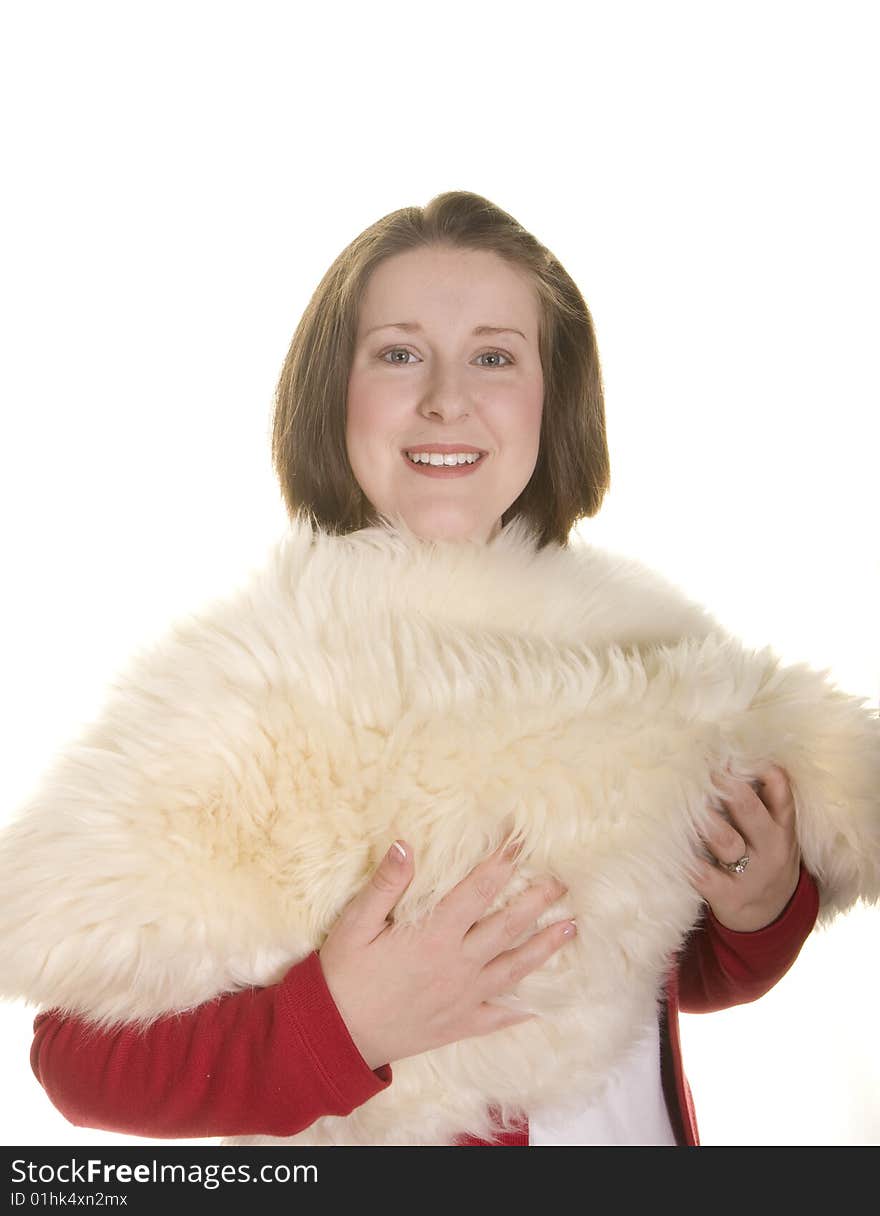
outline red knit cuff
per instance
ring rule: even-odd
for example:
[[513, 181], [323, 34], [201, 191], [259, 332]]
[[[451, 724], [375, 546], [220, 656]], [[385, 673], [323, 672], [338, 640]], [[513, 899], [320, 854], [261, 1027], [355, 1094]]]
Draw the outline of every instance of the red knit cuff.
[[328, 1091], [334, 1095], [341, 1115], [347, 1114], [376, 1094], [387, 1088], [393, 1079], [390, 1064], [371, 1070], [356, 1046], [328, 988], [317, 951], [313, 952], [289, 971], [280, 985], [280, 1005], [293, 1024], [297, 1034], [324, 1078]]

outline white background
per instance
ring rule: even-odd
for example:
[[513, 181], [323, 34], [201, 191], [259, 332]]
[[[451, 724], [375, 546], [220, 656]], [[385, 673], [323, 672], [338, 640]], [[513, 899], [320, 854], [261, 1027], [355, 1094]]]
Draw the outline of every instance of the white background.
[[[751, 644], [773, 643], [786, 661], [807, 661], [874, 706], [878, 696], [876, 491], [878, 280], [876, 153], [878, 49], [871, 3], [586, 3], [316, 6], [293, 3], [35, 3], [5, 4], [0, 29], [0, 97], [3, 121], [2, 324], [3, 757], [1, 818], [23, 801], [54, 753], [101, 704], [106, 684], [130, 652], [257, 564], [286, 521], [268, 456], [272, 390], [294, 326], [325, 268], [354, 236], [381, 215], [451, 188], [477, 191], [512, 213], [552, 249], [576, 280], [594, 314], [604, 366], [613, 487], [588, 536], [663, 569]], [[790, 975], [756, 1005], [683, 1021], [685, 1057], [706, 1144], [877, 1144], [880, 1127], [876, 957], [878, 912], [862, 910], [810, 939]], [[27, 1067], [32, 1009], [0, 1005], [0, 1143], [44, 1145], [121, 1143], [123, 1138], [71, 1128], [49, 1103]]]

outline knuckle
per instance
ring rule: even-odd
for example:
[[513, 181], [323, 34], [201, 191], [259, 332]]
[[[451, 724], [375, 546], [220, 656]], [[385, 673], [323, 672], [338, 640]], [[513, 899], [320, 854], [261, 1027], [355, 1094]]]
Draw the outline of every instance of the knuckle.
[[765, 795], [774, 803], [785, 803], [791, 798], [792, 794], [790, 783], [786, 773], [780, 767], [774, 767], [764, 775], [763, 782]]
[[776, 870], [781, 870], [790, 865], [794, 857], [800, 855], [796, 843], [793, 848], [792, 842], [782, 835], [771, 844], [768, 854], [772, 867]]
[[371, 880], [371, 884], [373, 888], [383, 894], [394, 893], [398, 888], [398, 884], [386, 868], [383, 866], [373, 873]]
[[531, 966], [525, 959], [520, 957], [513, 960], [508, 967], [508, 976], [509, 982], [513, 985], [518, 984], [531, 971]]
[[497, 888], [495, 883], [490, 879], [488, 875], [482, 875], [477, 880], [475, 886], [475, 892], [479, 899], [487, 905], [491, 903], [495, 897]]
[[566, 889], [562, 883], [555, 881], [545, 885], [541, 888], [541, 892], [543, 903], [545, 907], [551, 907], [560, 898], [566, 893]]
[[784, 788], [788, 783], [787, 775], [784, 769], [779, 765], [774, 763], [768, 766], [762, 775], [762, 779], [765, 783], [769, 783], [779, 788]]
[[720, 827], [713, 837], [713, 844], [720, 849], [736, 849], [741, 842], [741, 838], [737, 832], [729, 825], [725, 825], [722, 829]]
[[782, 799], [778, 804], [776, 809], [777, 815], [777, 821], [788, 830], [794, 830], [794, 825], [797, 818], [797, 809], [793, 795], [789, 794], [786, 798]]
[[761, 811], [765, 809], [760, 797], [756, 791], [749, 787], [749, 791], [748, 796], [743, 798], [739, 811], [740, 815], [753, 816]]
[[417, 924], [408, 926], [410, 936], [418, 939], [419, 946], [425, 957], [435, 959], [440, 958], [445, 944], [445, 939], [432, 919], [428, 918]]
[[724, 813], [713, 809], [713, 813], [706, 823], [705, 834], [709, 840], [717, 843], [723, 841], [725, 834], [731, 830], [730, 822]]

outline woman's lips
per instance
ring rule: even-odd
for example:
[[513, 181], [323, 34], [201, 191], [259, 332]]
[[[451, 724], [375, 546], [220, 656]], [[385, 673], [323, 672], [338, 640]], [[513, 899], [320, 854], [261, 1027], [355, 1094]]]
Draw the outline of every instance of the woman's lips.
[[422, 462], [415, 463], [403, 452], [403, 458], [409, 467], [417, 474], [438, 479], [457, 478], [473, 474], [486, 458], [484, 454], [479, 459], [469, 464], [465, 463], [456, 465], [434, 465]]

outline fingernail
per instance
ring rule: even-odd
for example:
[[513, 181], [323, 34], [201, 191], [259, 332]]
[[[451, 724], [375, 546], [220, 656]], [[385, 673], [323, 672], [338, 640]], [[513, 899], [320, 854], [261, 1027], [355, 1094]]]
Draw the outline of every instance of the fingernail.
[[398, 864], [402, 864], [407, 858], [406, 851], [399, 841], [395, 841], [389, 850], [387, 857], [392, 861]]
[[573, 920], [569, 920], [564, 926], [562, 930], [563, 936], [571, 936], [575, 934], [577, 930], [576, 922]]
[[516, 841], [506, 847], [503, 852], [502, 856], [507, 860], [515, 860], [519, 855], [522, 850], [524, 841]]

